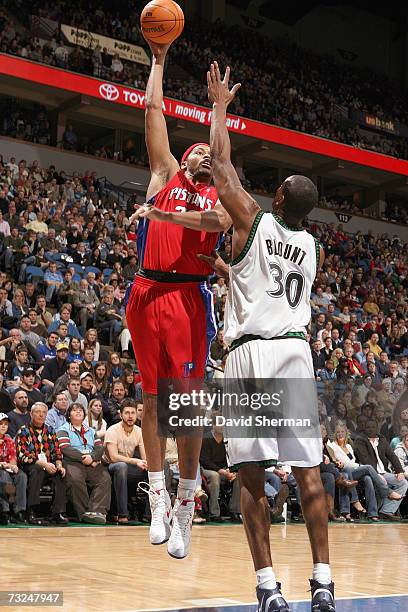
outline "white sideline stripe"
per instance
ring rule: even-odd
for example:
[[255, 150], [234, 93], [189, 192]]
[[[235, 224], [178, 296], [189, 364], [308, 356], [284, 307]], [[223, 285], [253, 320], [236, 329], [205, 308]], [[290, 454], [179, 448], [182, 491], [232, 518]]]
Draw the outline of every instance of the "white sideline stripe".
[[[189, 608], [177, 607], [151, 608], [147, 609], [145, 608], [123, 609], [112, 610], [111, 612], [170, 612], [176, 610], [185, 610]], [[369, 595], [369, 594], [360, 596], [355, 599], [375, 599], [395, 597], [408, 597], [408, 593], [392, 593], [390, 594], [375, 595], [373, 594]], [[250, 603], [244, 603], [238, 601], [238, 602], [226, 604], [224, 607], [230, 607], [239, 605], [248, 607], [258, 605], [257, 601]], [[296, 600], [288, 600], [288, 603], [297, 603], [310, 602], [310, 598], [306, 599]], [[349, 596], [344, 596], [342, 597], [336, 597], [336, 601], [341, 600], [348, 600], [353, 599]], [[350, 593], [354, 593], [351, 590]]]

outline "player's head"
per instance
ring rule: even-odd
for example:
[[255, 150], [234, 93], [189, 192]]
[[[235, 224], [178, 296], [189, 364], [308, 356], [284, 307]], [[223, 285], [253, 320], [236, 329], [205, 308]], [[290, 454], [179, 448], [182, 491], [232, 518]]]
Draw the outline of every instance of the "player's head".
[[291, 225], [298, 225], [305, 217], [318, 203], [318, 192], [316, 186], [308, 177], [300, 175], [292, 175], [286, 179], [278, 189], [277, 189], [273, 203], [273, 210], [279, 214]]
[[195, 143], [186, 150], [181, 160], [181, 169], [195, 182], [199, 182], [208, 183], [212, 177], [210, 146], [206, 143]]

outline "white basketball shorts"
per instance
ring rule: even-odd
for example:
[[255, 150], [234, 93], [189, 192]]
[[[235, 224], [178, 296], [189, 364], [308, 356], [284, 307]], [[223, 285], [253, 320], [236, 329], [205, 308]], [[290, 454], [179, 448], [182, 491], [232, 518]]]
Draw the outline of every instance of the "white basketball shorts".
[[[302, 394], [301, 383], [296, 384], [297, 379], [308, 379], [314, 382], [314, 372], [310, 348], [306, 341], [298, 338], [283, 338], [268, 340], [257, 339], [249, 341], [232, 350], [227, 359], [225, 371], [225, 379], [290, 379], [288, 386], [292, 388], [291, 393], [302, 408]], [[271, 437], [252, 437], [248, 438], [234, 437], [228, 438], [228, 427], [225, 431], [227, 455], [230, 468], [235, 471], [244, 464], [254, 463], [266, 467], [274, 465], [278, 462], [297, 467], [314, 467], [322, 462], [322, 442], [319, 429], [317, 435], [303, 438], [276, 434], [276, 430], [271, 432]], [[312, 410], [314, 422], [318, 424], [317, 394], [314, 383], [307, 386], [314, 391], [308, 402], [308, 411]]]

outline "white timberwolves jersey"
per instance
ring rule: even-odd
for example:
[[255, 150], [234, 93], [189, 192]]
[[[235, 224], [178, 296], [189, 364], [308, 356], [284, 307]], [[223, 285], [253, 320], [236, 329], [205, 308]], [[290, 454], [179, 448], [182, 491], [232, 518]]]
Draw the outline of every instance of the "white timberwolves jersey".
[[230, 283], [225, 316], [225, 340], [229, 344], [245, 335], [253, 335], [268, 339], [285, 336], [295, 336], [305, 332], [311, 316], [310, 299], [312, 285], [315, 278], [320, 254], [319, 245], [312, 235], [303, 230], [290, 229], [277, 215], [259, 212], [256, 218], [243, 251], [230, 265]]

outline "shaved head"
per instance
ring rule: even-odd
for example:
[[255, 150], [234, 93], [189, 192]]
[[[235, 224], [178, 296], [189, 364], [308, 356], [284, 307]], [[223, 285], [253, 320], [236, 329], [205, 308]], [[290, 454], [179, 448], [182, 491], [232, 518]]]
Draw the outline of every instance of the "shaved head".
[[316, 186], [308, 177], [300, 175], [292, 175], [285, 180], [279, 188], [276, 193], [273, 206], [276, 212], [280, 212], [283, 217], [294, 224], [300, 223], [304, 218], [318, 203], [318, 192]]

